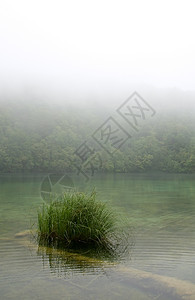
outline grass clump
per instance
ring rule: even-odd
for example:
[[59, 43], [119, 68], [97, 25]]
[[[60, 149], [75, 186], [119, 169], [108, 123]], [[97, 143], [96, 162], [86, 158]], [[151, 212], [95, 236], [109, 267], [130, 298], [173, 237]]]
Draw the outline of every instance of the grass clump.
[[65, 193], [59, 200], [54, 200], [49, 204], [44, 204], [42, 208], [38, 213], [38, 232], [39, 240], [48, 244], [62, 245], [67, 246], [82, 245], [86, 244], [89, 245], [94, 244], [100, 246], [109, 247], [111, 244], [112, 237], [115, 233], [116, 223], [116, 218], [114, 213], [106, 203], [96, 200], [96, 193], [87, 194], [80, 192], [75, 193]]

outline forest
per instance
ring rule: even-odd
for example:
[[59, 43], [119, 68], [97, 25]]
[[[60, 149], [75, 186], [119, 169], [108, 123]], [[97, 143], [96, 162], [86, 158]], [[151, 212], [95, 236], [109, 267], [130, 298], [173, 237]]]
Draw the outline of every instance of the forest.
[[[156, 116], [145, 122], [138, 132], [131, 137], [123, 146], [110, 153], [96, 144], [92, 137], [93, 133], [102, 124], [112, 111], [107, 107], [100, 106], [94, 104], [89, 106], [64, 105], [48, 103], [45, 101], [36, 100], [32, 101], [0, 101], [0, 169], [1, 173], [31, 172], [73, 172], [78, 171], [79, 159], [83, 164], [84, 158], [76, 155], [78, 148], [86, 141], [92, 141], [91, 147], [96, 149], [96, 160], [93, 172], [96, 168], [101, 172], [144, 172], [159, 171], [177, 173], [193, 173], [195, 170], [195, 122], [192, 114], [168, 112], [163, 111], [156, 114]], [[101, 157], [101, 161], [97, 161], [97, 157]]]

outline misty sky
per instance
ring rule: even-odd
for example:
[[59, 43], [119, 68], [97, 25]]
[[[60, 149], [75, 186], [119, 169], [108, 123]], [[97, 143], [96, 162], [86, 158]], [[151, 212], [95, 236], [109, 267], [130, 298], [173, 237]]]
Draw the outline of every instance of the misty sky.
[[95, 91], [95, 92], [125, 89], [133, 89], [137, 84], [162, 88], [166, 87], [177, 88], [184, 90], [195, 90], [195, 40], [194, 36], [195, 22], [195, 1], [166, 0], [160, 1], [122, 1], [99, 0], [95, 1], [61, 1], [35, 0], [31, 1], [21, 0], [0, 0], [0, 87], [13, 89], [27, 85], [38, 86], [48, 89], [60, 89], [70, 91]]

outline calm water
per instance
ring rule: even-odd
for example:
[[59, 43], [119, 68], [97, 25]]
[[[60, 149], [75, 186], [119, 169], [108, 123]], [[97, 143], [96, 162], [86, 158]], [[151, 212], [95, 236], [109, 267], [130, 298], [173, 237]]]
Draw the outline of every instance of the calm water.
[[98, 258], [88, 253], [71, 253], [38, 247], [32, 238], [15, 237], [16, 233], [35, 227], [37, 210], [43, 202], [40, 192], [44, 175], [0, 175], [0, 299], [115, 299], [195, 299], [195, 175], [186, 175], [156, 174], [150, 175], [118, 174], [116, 175], [96, 175], [89, 183], [85, 183], [78, 179], [74, 178], [75, 186], [82, 190], [89, 190], [95, 186], [99, 198], [110, 203], [125, 220], [126, 226], [131, 233], [126, 252], [117, 260], [111, 261], [103, 256]]

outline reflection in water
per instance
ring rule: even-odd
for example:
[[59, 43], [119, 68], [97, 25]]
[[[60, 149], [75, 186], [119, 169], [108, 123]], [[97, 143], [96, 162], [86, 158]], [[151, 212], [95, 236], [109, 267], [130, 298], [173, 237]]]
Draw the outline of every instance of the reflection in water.
[[[127, 218], [127, 227], [134, 228], [133, 236], [127, 237], [130, 241], [126, 251], [122, 250], [123, 256], [108, 257], [104, 254], [91, 253], [87, 250], [65, 253], [60, 250], [50, 249], [41, 247], [37, 250], [37, 245], [31, 246], [19, 236], [14, 237], [16, 233], [23, 231], [36, 222], [37, 208], [43, 203], [40, 194], [40, 186], [43, 179], [43, 175], [33, 176], [9, 176], [1, 176], [0, 185], [0, 210], [1, 222], [0, 245], [0, 262], [1, 266], [0, 279], [0, 298], [5, 300], [58, 299], [104, 299], [111, 300], [115, 299], [150, 300], [195, 299], [195, 175], [151, 174], [118, 174], [95, 176], [87, 188], [91, 190], [95, 185], [100, 199], [107, 201], [119, 212]], [[130, 247], [133, 239], [134, 246]]]
[[102, 260], [88, 256], [88, 252], [81, 254], [48, 247], [39, 246], [37, 253], [39, 255], [42, 257], [43, 264], [44, 266], [48, 264], [48, 262], [52, 273], [54, 273], [60, 276], [64, 275], [67, 276], [74, 273], [92, 273], [96, 274], [103, 273], [105, 268], [110, 266], [111, 265], [115, 263], [111, 261], [112, 260], [106, 262]]
[[59, 277], [61, 274], [65, 275], [70, 273], [100, 273], [105, 271], [105, 268], [118, 264], [119, 262], [127, 259], [128, 256], [129, 260], [134, 246], [134, 240], [132, 230], [129, 228], [128, 232], [125, 233], [125, 230], [121, 231], [121, 234], [116, 236], [115, 247], [111, 248], [105, 248], [98, 246], [83, 246], [79, 248], [78, 246], [72, 249], [68, 248], [68, 249], [54, 245], [47, 245], [39, 240], [38, 245], [39, 243], [37, 254], [42, 257], [43, 265], [48, 262], [52, 273], [57, 273]]
[[[115, 260], [102, 260], [92, 256], [92, 252], [88, 251], [85, 253], [76, 253], [48, 247], [39, 246], [38, 249], [37, 254], [42, 257], [43, 264], [43, 268], [47, 268], [48, 264], [52, 274], [57, 275], [55, 276], [65, 278], [70, 285], [74, 285], [76, 289], [81, 289], [85, 293], [87, 298], [95, 289], [95, 287], [103, 290], [105, 295], [108, 291], [110, 296], [112, 295], [112, 299], [119, 299], [115, 297], [123, 294], [123, 299], [129, 299], [130, 294], [127, 296], [130, 291], [135, 299], [146, 299], [176, 300], [187, 299], [192, 300], [195, 294], [195, 285], [187, 282], [164, 276], [162, 276], [124, 266]], [[108, 280], [108, 285], [105, 291], [105, 287], [102, 283], [102, 279], [106, 277]], [[83, 286], [83, 275], [92, 278], [87, 284], [85, 280]], [[76, 273], [79, 279], [75, 283]], [[143, 293], [147, 293], [144, 298]], [[147, 295], [151, 295], [149, 299]], [[110, 288], [110, 283], [112, 283]]]

